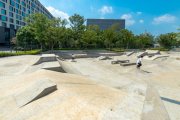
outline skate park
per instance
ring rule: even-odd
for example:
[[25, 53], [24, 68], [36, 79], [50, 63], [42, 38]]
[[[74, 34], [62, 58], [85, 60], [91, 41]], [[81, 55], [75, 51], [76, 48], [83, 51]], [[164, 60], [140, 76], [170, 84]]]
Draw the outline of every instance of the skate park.
[[[83, 119], [90, 120], [152, 120], [156, 119], [161, 120], [176, 120], [180, 119], [179, 110], [180, 112], [180, 76], [180, 56], [179, 52], [140, 51], [142, 52], [133, 51], [121, 53], [110, 52], [105, 50], [78, 51], [64, 51], [45, 52], [41, 55], [32, 55], [9, 57], [0, 59], [0, 90], [1, 94], [0, 99], [0, 119], [5, 120], [19, 120], [23, 119], [28, 120], [36, 120], [40, 119], [47, 120], [61, 119], [68, 120], [79, 120]], [[144, 55], [141, 69], [136, 69], [136, 63], [137, 57], [142, 55]], [[72, 60], [72, 54], [73, 54], [76, 59]]]

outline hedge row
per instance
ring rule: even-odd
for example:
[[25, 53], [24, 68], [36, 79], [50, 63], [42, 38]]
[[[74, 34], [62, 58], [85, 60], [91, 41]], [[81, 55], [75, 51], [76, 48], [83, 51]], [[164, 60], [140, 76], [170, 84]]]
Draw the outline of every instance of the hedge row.
[[10, 52], [0, 52], [0, 57], [4, 57], [13, 56], [26, 55], [36, 55], [41, 53], [41, 50], [33, 50], [29, 51], [20, 51], [12, 53]]

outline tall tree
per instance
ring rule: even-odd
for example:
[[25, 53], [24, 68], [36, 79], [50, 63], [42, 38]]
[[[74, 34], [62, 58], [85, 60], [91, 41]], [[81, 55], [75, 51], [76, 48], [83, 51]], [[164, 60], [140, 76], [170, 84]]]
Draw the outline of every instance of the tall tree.
[[43, 49], [46, 41], [48, 38], [47, 34], [48, 30], [48, 29], [50, 26], [50, 21], [45, 15], [38, 13], [34, 14], [32, 14], [26, 18], [26, 20], [27, 24], [33, 28], [34, 29], [35, 37], [39, 43], [41, 47], [41, 49]]
[[171, 48], [172, 46], [176, 45], [177, 40], [177, 36], [176, 33], [168, 33], [166, 34], [162, 34], [159, 36], [157, 38], [158, 43], [163, 47], [167, 48]]
[[138, 48], [142, 48], [141, 49], [153, 47], [154, 37], [154, 36], [149, 33], [142, 33], [144, 34], [140, 34], [138, 37], [137, 35], [136, 44], [138, 47]]
[[32, 45], [38, 42], [35, 41], [35, 38], [34, 29], [32, 29], [32, 28], [28, 26], [26, 26], [22, 27], [22, 28], [18, 30], [16, 35], [17, 41], [16, 42], [17, 46], [23, 47], [25, 49], [30, 49], [28, 48], [32, 49]]
[[81, 40], [80, 40], [83, 33], [85, 29], [84, 23], [85, 21], [84, 17], [79, 15], [80, 14], [74, 14], [73, 16], [69, 17], [70, 25], [73, 32], [73, 38], [75, 41], [77, 45], [77, 47], [82, 47], [82, 43]]

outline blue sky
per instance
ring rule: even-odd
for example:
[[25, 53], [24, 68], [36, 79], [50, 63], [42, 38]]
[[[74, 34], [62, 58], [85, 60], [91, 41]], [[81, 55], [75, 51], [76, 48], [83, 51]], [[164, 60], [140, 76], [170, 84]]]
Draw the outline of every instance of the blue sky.
[[40, 0], [41, 3], [56, 17], [58, 17], [67, 18], [75, 13], [77, 13], [85, 17], [86, 18], [110, 18], [119, 19], [121, 18], [126, 19], [126, 28], [133, 31], [135, 34], [139, 34], [145, 32], [145, 31], [150, 32], [155, 35], [157, 35], [163, 33], [173, 32], [177, 32], [177, 28], [180, 28], [180, 0]]

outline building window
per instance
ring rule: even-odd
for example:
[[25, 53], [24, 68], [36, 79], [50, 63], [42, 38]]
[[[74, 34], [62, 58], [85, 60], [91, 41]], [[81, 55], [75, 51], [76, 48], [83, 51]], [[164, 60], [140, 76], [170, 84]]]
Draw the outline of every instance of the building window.
[[15, 4], [16, 3], [12, 0], [10, 0], [10, 5], [14, 6]]
[[10, 24], [10, 28], [13, 29], [16, 27], [12, 24]]
[[9, 6], [9, 9], [12, 13], [13, 11], [13, 7], [11, 6]]
[[5, 3], [4, 3], [0, 1], [0, 7], [5, 8]]
[[0, 20], [5, 21], [7, 21], [7, 17], [5, 16], [0, 15]]
[[7, 27], [7, 24], [4, 22], [2, 22], [2, 27]]
[[14, 23], [14, 20], [11, 18], [9, 18], [10, 23]]
[[9, 16], [12, 17], [13, 17], [13, 13], [11, 12], [9, 12]]
[[1, 13], [2, 15], [6, 15], [6, 10], [2, 9], [1, 8]]

